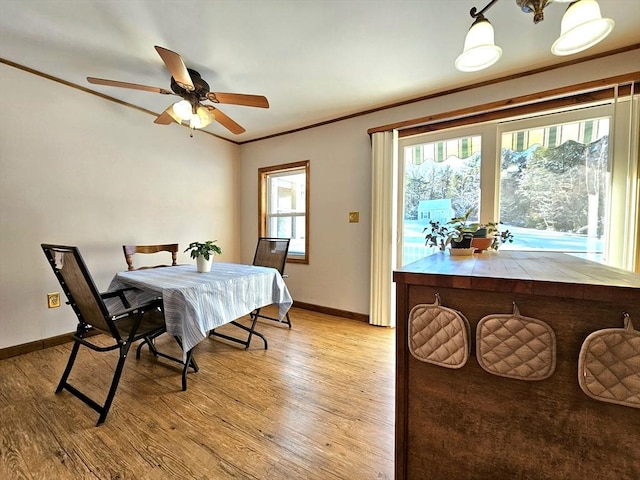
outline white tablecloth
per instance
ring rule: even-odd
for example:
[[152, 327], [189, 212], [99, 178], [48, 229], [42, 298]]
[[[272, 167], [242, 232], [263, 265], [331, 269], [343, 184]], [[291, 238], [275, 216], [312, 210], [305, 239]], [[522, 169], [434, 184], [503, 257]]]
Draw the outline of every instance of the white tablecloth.
[[198, 273], [194, 265], [186, 265], [120, 272], [115, 275], [109, 287], [110, 291], [126, 287], [135, 287], [139, 289], [132, 303], [142, 303], [151, 297], [162, 297], [168, 334], [181, 337], [185, 354], [199, 342], [208, 336], [210, 330], [246, 315], [257, 308], [273, 304], [279, 305], [279, 317], [281, 321], [293, 303], [289, 292], [279, 272], [272, 268], [238, 264], [214, 262], [209, 273]]

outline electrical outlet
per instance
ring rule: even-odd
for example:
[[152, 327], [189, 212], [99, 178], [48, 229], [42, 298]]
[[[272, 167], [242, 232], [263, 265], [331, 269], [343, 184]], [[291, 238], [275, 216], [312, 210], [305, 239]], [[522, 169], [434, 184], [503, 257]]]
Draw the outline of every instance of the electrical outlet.
[[349, 212], [349, 223], [359, 223], [359, 212], [357, 211], [353, 212]]
[[48, 308], [56, 308], [60, 307], [60, 295], [57, 291], [52, 293], [47, 293], [47, 298]]

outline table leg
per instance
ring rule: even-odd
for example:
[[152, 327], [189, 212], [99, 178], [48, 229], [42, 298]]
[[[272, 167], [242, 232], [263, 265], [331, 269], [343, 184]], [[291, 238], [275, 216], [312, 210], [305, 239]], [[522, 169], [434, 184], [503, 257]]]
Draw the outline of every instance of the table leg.
[[187, 353], [187, 357], [183, 367], [182, 378], [182, 390], [185, 391], [187, 390], [187, 373], [189, 366], [193, 366], [195, 372], [199, 369], [195, 363], [195, 359], [193, 359], [193, 349], [190, 349]]

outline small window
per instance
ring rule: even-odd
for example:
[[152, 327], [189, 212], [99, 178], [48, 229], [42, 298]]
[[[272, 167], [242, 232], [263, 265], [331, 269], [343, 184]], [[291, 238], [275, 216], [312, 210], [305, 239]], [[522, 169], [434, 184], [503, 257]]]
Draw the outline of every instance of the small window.
[[287, 262], [300, 263], [308, 264], [309, 240], [309, 161], [302, 161], [293, 163], [261, 168], [258, 170], [259, 176], [259, 236], [266, 237], [291, 238]]

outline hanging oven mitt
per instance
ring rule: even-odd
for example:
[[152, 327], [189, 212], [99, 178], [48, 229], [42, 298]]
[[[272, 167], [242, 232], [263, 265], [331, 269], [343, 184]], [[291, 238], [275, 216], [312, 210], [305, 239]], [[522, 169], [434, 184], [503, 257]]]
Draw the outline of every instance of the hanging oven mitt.
[[409, 351], [418, 360], [447, 368], [458, 369], [465, 365], [469, 357], [470, 351], [470, 345], [469, 341], [470, 333], [469, 322], [460, 312], [440, 305], [440, 298], [438, 293], [434, 304], [419, 304], [413, 307], [409, 315]]
[[580, 387], [587, 396], [600, 401], [623, 405], [640, 409], [640, 331], [634, 330], [629, 314], [624, 313], [624, 328], [612, 328], [596, 331], [587, 336], [581, 348], [578, 363], [578, 379]]
[[495, 375], [515, 379], [531, 381], [544, 380], [553, 374], [556, 364], [556, 340], [554, 331], [548, 324], [540, 320], [520, 315], [517, 305], [513, 303], [513, 314], [499, 314], [489, 315], [481, 319], [477, 325], [476, 338], [476, 354], [478, 362], [484, 370]]

